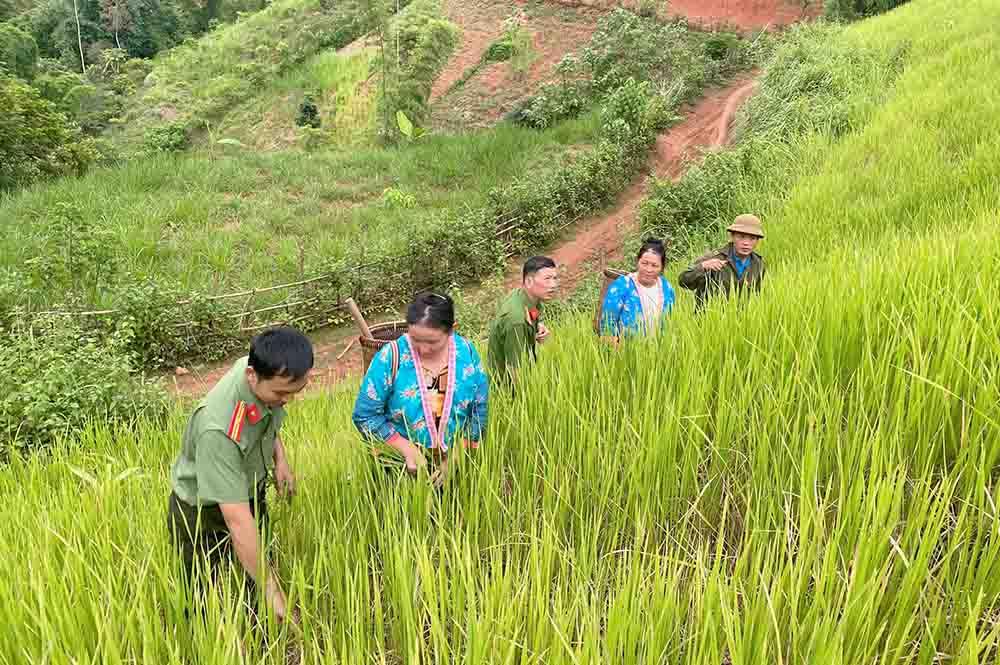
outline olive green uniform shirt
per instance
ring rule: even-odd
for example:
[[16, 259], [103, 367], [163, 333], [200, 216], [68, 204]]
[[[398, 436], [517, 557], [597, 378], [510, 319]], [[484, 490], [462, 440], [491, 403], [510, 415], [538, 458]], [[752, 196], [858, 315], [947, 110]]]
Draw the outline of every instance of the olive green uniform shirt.
[[275, 440], [285, 415], [283, 407], [268, 408], [254, 396], [247, 381], [246, 372], [248, 357], [238, 361], [197, 406], [188, 423], [183, 438], [182, 449], [172, 468], [171, 477], [173, 490], [182, 501], [192, 506], [247, 502], [257, 494], [258, 485], [266, 481], [272, 468]]
[[[734, 246], [730, 244], [705, 254], [692, 263], [679, 277], [679, 285], [683, 288], [694, 291], [696, 299], [696, 311], [701, 310], [706, 304], [709, 298], [717, 294], [728, 296], [732, 293], [759, 292], [766, 270], [764, 259], [757, 253], [751, 253], [749, 266], [740, 278], [732, 259]], [[715, 258], [725, 261], [724, 267], [718, 271], [707, 271], [701, 266], [702, 262]]]
[[[542, 304], [531, 305], [525, 292], [519, 288], [512, 292], [508, 299], [501, 304], [497, 316], [491, 324], [489, 333], [488, 362], [493, 378], [503, 380], [511, 378], [511, 372], [518, 367], [522, 354], [529, 353], [534, 357], [539, 323], [541, 319]], [[540, 313], [534, 322], [530, 321], [529, 312], [533, 307]]]

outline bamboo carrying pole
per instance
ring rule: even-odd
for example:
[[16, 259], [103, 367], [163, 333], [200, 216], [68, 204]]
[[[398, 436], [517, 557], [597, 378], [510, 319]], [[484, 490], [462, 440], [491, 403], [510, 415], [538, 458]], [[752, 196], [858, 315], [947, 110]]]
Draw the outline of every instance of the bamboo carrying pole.
[[361, 332], [363, 337], [367, 339], [373, 339], [370, 329], [362, 314], [356, 304], [352, 297], [348, 297], [344, 302], [344, 303]]

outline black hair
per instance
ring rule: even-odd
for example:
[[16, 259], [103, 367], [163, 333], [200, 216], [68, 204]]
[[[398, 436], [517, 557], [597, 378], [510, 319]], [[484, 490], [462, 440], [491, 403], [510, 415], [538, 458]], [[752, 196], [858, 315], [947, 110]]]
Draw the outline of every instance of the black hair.
[[454, 303], [451, 297], [427, 291], [416, 294], [407, 309], [406, 321], [409, 326], [418, 325], [439, 329], [445, 332], [451, 332], [454, 327], [455, 321]]
[[648, 237], [643, 242], [637, 255], [636, 261], [639, 261], [645, 253], [650, 252], [659, 256], [661, 260], [661, 271], [666, 265], [666, 251], [664, 242], [658, 238], [652, 237]]
[[522, 272], [522, 280], [525, 280], [529, 277], [544, 269], [549, 268], [557, 268], [555, 261], [549, 257], [545, 256], [533, 256], [527, 260], [524, 264]]
[[288, 377], [296, 381], [304, 377], [314, 365], [313, 347], [309, 339], [298, 330], [287, 326], [280, 326], [263, 331], [251, 339], [248, 364], [261, 379], [270, 379], [276, 376]]

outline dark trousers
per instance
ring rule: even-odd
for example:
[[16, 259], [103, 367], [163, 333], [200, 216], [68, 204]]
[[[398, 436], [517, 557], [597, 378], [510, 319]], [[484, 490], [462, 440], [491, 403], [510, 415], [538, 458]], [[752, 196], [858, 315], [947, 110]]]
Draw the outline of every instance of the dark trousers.
[[[172, 542], [184, 565], [185, 583], [190, 586], [194, 586], [196, 571], [199, 564], [208, 569], [214, 580], [220, 568], [232, 561], [233, 551], [230, 533], [220, 508], [216, 505], [196, 507], [186, 503], [172, 492], [169, 498], [167, 520]], [[263, 532], [268, 522], [265, 495], [266, 487], [258, 490], [256, 498], [250, 500], [250, 511], [257, 519], [259, 532]], [[252, 578], [246, 576], [245, 584], [247, 604], [252, 608], [256, 606], [256, 586]]]

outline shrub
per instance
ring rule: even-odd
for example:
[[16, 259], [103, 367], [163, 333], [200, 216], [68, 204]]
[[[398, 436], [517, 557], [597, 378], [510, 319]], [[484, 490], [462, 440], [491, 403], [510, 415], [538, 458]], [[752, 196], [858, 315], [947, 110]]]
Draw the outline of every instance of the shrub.
[[152, 127], [146, 131], [144, 145], [147, 150], [154, 152], [170, 152], [184, 150], [189, 142], [189, 136], [185, 125], [181, 120], [166, 124]]
[[824, 7], [824, 12], [827, 18], [838, 21], [852, 21], [888, 11], [907, 2], [909, 0], [826, 0]]
[[622, 9], [618, 9], [601, 19], [590, 42], [577, 57], [567, 57], [555, 68], [559, 80], [542, 86], [538, 93], [526, 103], [512, 119], [527, 126], [543, 128], [578, 114], [601, 96], [614, 90], [630, 79], [649, 82], [659, 93], [684, 102], [708, 84], [721, 80], [728, 73], [747, 64], [755, 57], [750, 49], [759, 48], [731, 33], [702, 33], [690, 30], [682, 23], [663, 24]]
[[0, 192], [29, 184], [47, 177], [81, 174], [99, 157], [92, 141], [84, 137], [52, 103], [42, 98], [38, 91], [17, 79], [5, 74], [0, 68], [0, 106], [3, 110], [5, 122], [0, 123]]
[[382, 73], [378, 101], [379, 133], [383, 139], [393, 143], [402, 136], [396, 120], [398, 111], [402, 111], [414, 125], [422, 125], [428, 114], [427, 101], [434, 83], [458, 42], [458, 27], [440, 17], [440, 9], [433, 0], [416, 0], [394, 18], [385, 39], [387, 47], [375, 66]]
[[9, 23], [0, 23], [0, 67], [5, 67], [12, 73], [23, 79], [30, 81], [35, 75], [38, 57], [38, 50], [36, 42], [31, 35]]
[[308, 127], [316, 129], [320, 127], [321, 123], [318, 109], [312, 96], [307, 94], [300, 103], [296, 120], [296, 125], [300, 127]]
[[165, 412], [166, 402], [161, 391], [152, 383], [136, 373], [133, 358], [126, 350], [127, 342], [124, 336], [101, 337], [86, 332], [74, 324], [63, 320], [53, 320], [33, 328], [20, 327], [12, 330], [0, 344], [0, 435], [9, 445], [21, 450], [38, 450], [52, 443], [56, 438], [82, 428], [92, 421], [130, 421], [140, 417], [155, 417]]

